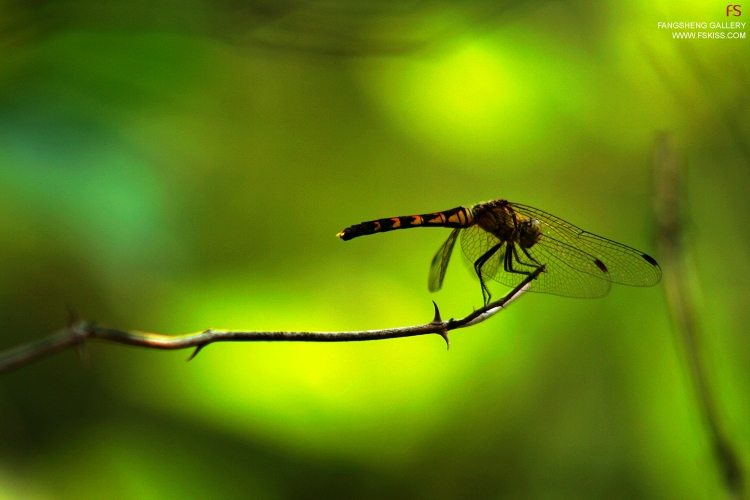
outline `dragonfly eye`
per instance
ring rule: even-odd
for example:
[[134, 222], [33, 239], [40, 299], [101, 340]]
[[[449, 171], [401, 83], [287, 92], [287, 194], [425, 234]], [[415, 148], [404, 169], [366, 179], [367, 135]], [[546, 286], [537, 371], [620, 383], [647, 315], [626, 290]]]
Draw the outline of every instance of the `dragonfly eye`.
[[539, 220], [534, 218], [530, 218], [520, 224], [519, 231], [519, 243], [524, 248], [530, 248], [538, 242], [542, 235], [541, 224]]

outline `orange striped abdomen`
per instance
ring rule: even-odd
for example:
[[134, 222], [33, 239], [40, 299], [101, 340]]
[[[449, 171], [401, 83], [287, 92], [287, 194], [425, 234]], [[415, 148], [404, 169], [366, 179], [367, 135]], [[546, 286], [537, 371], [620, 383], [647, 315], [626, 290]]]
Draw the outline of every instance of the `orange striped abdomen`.
[[473, 220], [471, 210], [464, 207], [458, 207], [446, 211], [417, 215], [393, 217], [364, 222], [348, 227], [336, 235], [344, 241], [361, 236], [400, 229], [405, 229], [426, 226], [460, 228], [467, 227], [472, 224]]

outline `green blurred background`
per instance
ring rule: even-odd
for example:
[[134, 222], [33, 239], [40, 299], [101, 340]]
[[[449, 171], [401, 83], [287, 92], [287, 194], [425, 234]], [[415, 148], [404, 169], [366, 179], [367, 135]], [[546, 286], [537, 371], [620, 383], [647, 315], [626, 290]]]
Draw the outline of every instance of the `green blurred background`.
[[[44, 336], [64, 326], [66, 305], [85, 318], [120, 328], [179, 334], [209, 328], [265, 330], [358, 330], [410, 325], [430, 321], [435, 298], [446, 318], [463, 316], [482, 303], [478, 285], [456, 260], [448, 271], [444, 290], [432, 297], [425, 288], [429, 262], [448, 230], [400, 231], [341, 243], [335, 233], [361, 220], [446, 209], [501, 197], [535, 206], [656, 256], [651, 171], [655, 132], [671, 129], [687, 158], [691, 232], [699, 281], [703, 352], [725, 431], [742, 459], [750, 464], [749, 225], [750, 57], [747, 40], [674, 40], [658, 21], [728, 21], [719, 2], [429, 2], [117, 2], [0, 0], [0, 348]], [[71, 349], [0, 377], [0, 498], [628, 498], [704, 499], [722, 496], [721, 482], [661, 287], [642, 289], [615, 286], [606, 299], [584, 301], [531, 293], [488, 322], [453, 334], [450, 352], [438, 336], [349, 344], [217, 343], [186, 364], [187, 351], [165, 352], [91, 342], [88, 363]]]

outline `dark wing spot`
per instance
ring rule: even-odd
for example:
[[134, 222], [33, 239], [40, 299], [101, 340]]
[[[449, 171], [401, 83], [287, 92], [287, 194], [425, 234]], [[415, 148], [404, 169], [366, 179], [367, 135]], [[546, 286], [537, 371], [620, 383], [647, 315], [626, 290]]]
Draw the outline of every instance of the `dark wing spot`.
[[608, 273], [608, 270], [606, 266], [602, 261], [598, 259], [594, 259], [594, 262], [599, 269], [605, 273]]
[[642, 257], [649, 263], [654, 266], [658, 266], [658, 263], [653, 258], [646, 254], [642, 254]]

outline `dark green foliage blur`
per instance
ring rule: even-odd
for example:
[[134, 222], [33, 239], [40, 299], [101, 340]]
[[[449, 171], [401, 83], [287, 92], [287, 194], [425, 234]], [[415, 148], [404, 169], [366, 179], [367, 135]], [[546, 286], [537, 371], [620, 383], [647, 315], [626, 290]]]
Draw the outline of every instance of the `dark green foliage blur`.
[[[726, 17], [724, 4], [708, 2], [353, 2], [207, 2], [2, 1], [0, 10], [0, 349], [41, 337], [64, 326], [67, 306], [87, 318], [113, 327], [174, 334], [213, 328], [261, 330], [361, 330], [429, 322], [434, 298], [446, 318], [463, 316], [482, 304], [478, 284], [455, 257], [440, 293], [427, 293], [428, 262], [450, 230], [423, 229], [370, 236], [344, 243], [333, 236], [346, 226], [369, 219], [441, 210], [497, 198], [528, 204], [656, 256], [651, 167], [656, 133], [670, 130], [687, 163], [688, 230], [699, 297], [702, 350], [724, 429], [743, 462], [750, 465], [750, 287], [750, 52], [747, 39], [677, 40], [657, 22], [721, 22], [747, 19]], [[212, 344], [188, 364], [186, 351], [163, 352], [92, 342], [82, 356], [69, 350], [0, 377], [0, 498], [306, 498], [713, 499], [724, 494], [685, 361], [661, 288], [614, 287], [606, 299], [584, 301], [530, 293], [490, 321], [453, 334], [450, 352], [438, 336], [352, 344]], [[493, 283], [496, 298], [507, 290]]]

